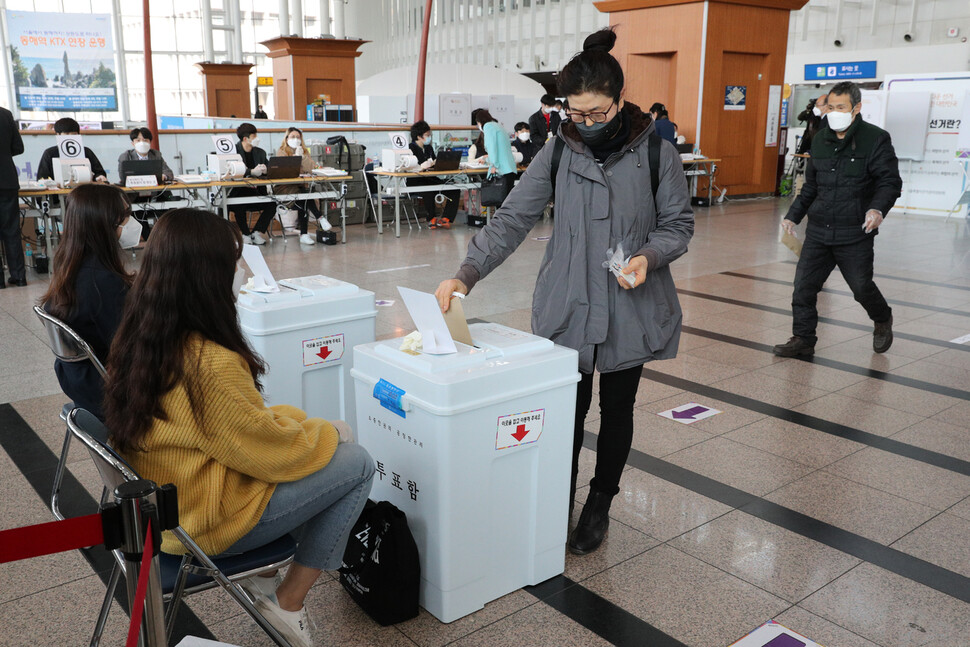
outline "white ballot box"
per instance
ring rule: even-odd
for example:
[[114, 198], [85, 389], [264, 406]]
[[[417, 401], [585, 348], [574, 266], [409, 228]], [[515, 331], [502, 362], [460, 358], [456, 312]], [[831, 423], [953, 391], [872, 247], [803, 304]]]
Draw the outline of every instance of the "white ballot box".
[[351, 352], [355, 345], [374, 341], [376, 312], [373, 293], [346, 282], [318, 275], [278, 281], [280, 292], [243, 291], [237, 298], [237, 307], [242, 331], [254, 349], [267, 362], [268, 370], [261, 380], [267, 405], [288, 404], [304, 409], [309, 416], [335, 420], [345, 420], [352, 424], [355, 419], [355, 403], [353, 382], [350, 376]]
[[406, 513], [420, 555], [421, 576], [420, 603], [442, 622], [451, 622], [516, 589], [544, 581], [563, 572], [568, 518], [568, 497], [579, 354], [546, 339], [497, 324], [481, 323], [469, 326], [475, 347], [456, 342], [458, 353], [435, 355], [400, 350], [401, 338], [356, 346], [352, 374], [356, 385], [358, 442], [372, 454], [377, 466], [371, 498], [389, 501]]

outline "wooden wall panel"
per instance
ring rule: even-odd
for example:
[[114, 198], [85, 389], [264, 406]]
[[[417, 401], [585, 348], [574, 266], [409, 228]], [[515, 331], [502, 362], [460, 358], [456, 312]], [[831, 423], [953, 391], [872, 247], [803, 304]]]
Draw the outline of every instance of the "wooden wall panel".
[[206, 114], [210, 116], [249, 118], [252, 114], [251, 109], [249, 80], [252, 64], [224, 64], [196, 63], [204, 79], [205, 102]]
[[[717, 184], [733, 195], [774, 192], [776, 185], [778, 147], [765, 147], [768, 86], [783, 85], [790, 11], [786, 10], [711, 2], [709, 8], [701, 136], [700, 146], [707, 156], [723, 158]], [[724, 94], [726, 85], [748, 85], [746, 116], [740, 116], [724, 109]]]
[[664, 103], [668, 109], [671, 120], [678, 124], [678, 132], [686, 137], [688, 142], [694, 142], [697, 116], [698, 90], [701, 84], [700, 67], [702, 44], [703, 3], [696, 3], [653, 8], [645, 10], [611, 13], [610, 24], [615, 25], [618, 38], [613, 54], [625, 69], [625, 98], [646, 110], [656, 101]]

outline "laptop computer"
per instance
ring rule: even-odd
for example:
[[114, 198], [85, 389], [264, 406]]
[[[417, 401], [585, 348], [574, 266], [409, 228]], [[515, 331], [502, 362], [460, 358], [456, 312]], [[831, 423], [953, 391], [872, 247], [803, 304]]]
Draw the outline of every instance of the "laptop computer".
[[437, 153], [436, 161], [432, 168], [435, 171], [448, 171], [459, 170], [459, 166], [462, 155], [462, 151], [442, 150]]
[[128, 176], [151, 175], [155, 176], [157, 184], [162, 185], [162, 176], [163, 168], [161, 159], [150, 159], [148, 160], [125, 160], [120, 163], [120, 184], [125, 187]]
[[270, 158], [267, 164], [267, 179], [290, 179], [299, 177], [302, 160], [302, 156], [275, 156]]

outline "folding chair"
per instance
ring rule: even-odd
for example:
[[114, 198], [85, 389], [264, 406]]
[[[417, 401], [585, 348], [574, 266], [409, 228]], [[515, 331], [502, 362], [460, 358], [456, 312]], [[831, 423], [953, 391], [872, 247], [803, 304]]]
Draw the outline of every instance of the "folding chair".
[[[365, 166], [363, 175], [366, 183], [369, 203], [376, 223], [378, 218], [377, 199], [389, 206], [393, 212], [393, 201], [396, 199], [393, 193], [379, 193], [379, 183], [376, 177], [368, 172], [374, 168], [374, 163], [369, 163]], [[411, 215], [413, 213], [414, 220], [419, 229], [421, 228], [417, 211], [411, 194], [405, 194], [399, 198], [402, 203], [402, 210], [406, 220], [407, 225], [411, 230]], [[362, 224], [366, 223], [366, 210], [362, 222]], [[391, 213], [391, 222], [393, 225], [393, 213]], [[408, 214], [408, 206], [410, 206], [411, 214]]]
[[[253, 576], [275, 571], [291, 562], [296, 549], [296, 541], [287, 534], [266, 545], [232, 557], [210, 558], [180, 526], [171, 531], [187, 551], [184, 556], [159, 553], [160, 573], [163, 598], [169, 604], [166, 614], [167, 637], [170, 641], [178, 608], [184, 596], [221, 586], [266, 633], [280, 647], [292, 647], [254, 606], [252, 601], [236, 582]], [[66, 418], [69, 432], [87, 448], [99, 472], [106, 492], [113, 492], [119, 485], [141, 478], [128, 463], [100, 438], [107, 438], [108, 431], [97, 417], [82, 409], [73, 409]], [[116, 561], [91, 643], [93, 647], [99, 643], [118, 581], [125, 568], [125, 562], [119, 551], [113, 551]]]
[[[75, 363], [90, 361], [103, 379], [107, 376], [105, 367], [95, 354], [91, 346], [64, 322], [46, 312], [39, 306], [34, 306], [33, 310], [44, 326], [49, 338], [51, 348], [56, 358], [64, 362]], [[59, 494], [72, 437], [70, 431], [66, 429], [62, 450], [55, 473], [50, 502], [52, 512], [57, 520], [65, 519], [59, 509]], [[60, 418], [66, 421], [68, 413], [75, 408], [73, 403], [66, 403], [62, 409]]]

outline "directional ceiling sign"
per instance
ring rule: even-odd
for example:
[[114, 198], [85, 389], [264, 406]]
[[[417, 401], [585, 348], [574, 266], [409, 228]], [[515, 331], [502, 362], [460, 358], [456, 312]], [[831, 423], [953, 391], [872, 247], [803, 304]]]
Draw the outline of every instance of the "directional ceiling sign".
[[696, 403], [691, 402], [657, 414], [684, 424], [690, 424], [721, 413], [721, 411]]

